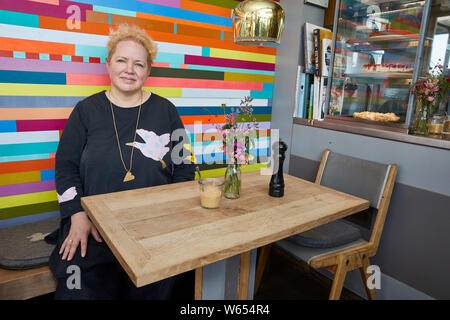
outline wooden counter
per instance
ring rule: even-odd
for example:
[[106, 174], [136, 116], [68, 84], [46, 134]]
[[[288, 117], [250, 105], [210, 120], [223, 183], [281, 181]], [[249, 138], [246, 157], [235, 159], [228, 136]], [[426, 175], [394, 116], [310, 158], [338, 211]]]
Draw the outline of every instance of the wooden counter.
[[220, 209], [205, 209], [200, 206], [198, 181], [193, 181], [114, 193], [92, 196], [82, 198], [82, 205], [112, 251], [135, 284], [141, 286], [240, 254], [295, 234], [366, 209], [369, 205], [368, 201], [355, 197], [285, 174], [285, 195], [281, 198], [274, 198], [267, 195], [271, 176], [261, 175], [259, 171], [243, 174], [242, 183], [241, 198], [236, 200], [223, 199]]

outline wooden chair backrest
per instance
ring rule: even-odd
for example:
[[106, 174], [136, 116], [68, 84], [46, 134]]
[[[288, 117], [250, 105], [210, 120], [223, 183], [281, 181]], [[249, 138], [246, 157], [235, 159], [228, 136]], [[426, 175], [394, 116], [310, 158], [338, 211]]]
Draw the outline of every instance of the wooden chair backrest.
[[315, 183], [319, 184], [341, 191], [366, 199], [370, 201], [370, 206], [378, 210], [372, 228], [370, 242], [373, 254], [377, 251], [392, 193], [397, 173], [398, 167], [396, 164], [388, 165], [335, 153], [326, 148], [323, 153], [316, 178]]

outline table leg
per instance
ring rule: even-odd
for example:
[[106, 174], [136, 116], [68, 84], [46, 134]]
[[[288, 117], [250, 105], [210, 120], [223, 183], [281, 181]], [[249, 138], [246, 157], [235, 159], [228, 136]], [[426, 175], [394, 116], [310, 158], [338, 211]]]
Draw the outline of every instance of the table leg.
[[232, 300], [241, 299], [239, 300], [253, 299], [256, 263], [256, 249], [201, 267], [195, 270], [195, 300]]

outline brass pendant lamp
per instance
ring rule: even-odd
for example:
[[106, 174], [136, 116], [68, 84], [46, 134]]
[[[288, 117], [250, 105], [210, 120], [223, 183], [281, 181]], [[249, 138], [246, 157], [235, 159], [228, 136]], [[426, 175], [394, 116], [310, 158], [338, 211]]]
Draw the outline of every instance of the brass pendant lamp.
[[278, 45], [280, 43], [281, 35], [283, 30], [285, 17], [283, 9], [279, 3], [269, 0], [245, 0], [237, 5], [233, 12], [233, 25], [234, 41], [236, 44], [256, 46]]

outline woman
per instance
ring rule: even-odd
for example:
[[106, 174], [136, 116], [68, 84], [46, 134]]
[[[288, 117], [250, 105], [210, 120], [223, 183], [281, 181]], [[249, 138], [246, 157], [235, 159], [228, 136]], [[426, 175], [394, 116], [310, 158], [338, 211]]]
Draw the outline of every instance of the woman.
[[[119, 298], [168, 299], [174, 279], [170, 278], [138, 289], [131, 282], [99, 235], [95, 227], [81, 207], [80, 198], [85, 196], [140, 188], [194, 179], [194, 168], [190, 162], [171, 158], [179, 155], [172, 151], [178, 143], [189, 144], [182, 122], [174, 105], [166, 99], [142, 89], [151, 69], [151, 65], [157, 51], [156, 46], [143, 30], [133, 26], [122, 25], [110, 35], [106, 65], [111, 81], [111, 89], [93, 95], [79, 102], [71, 113], [60, 140], [55, 161], [55, 181], [62, 221], [58, 235], [57, 246], [50, 258], [50, 268], [59, 281], [55, 295], [55, 299], [115, 299]], [[79, 270], [79, 280], [72, 277], [73, 270]]]

